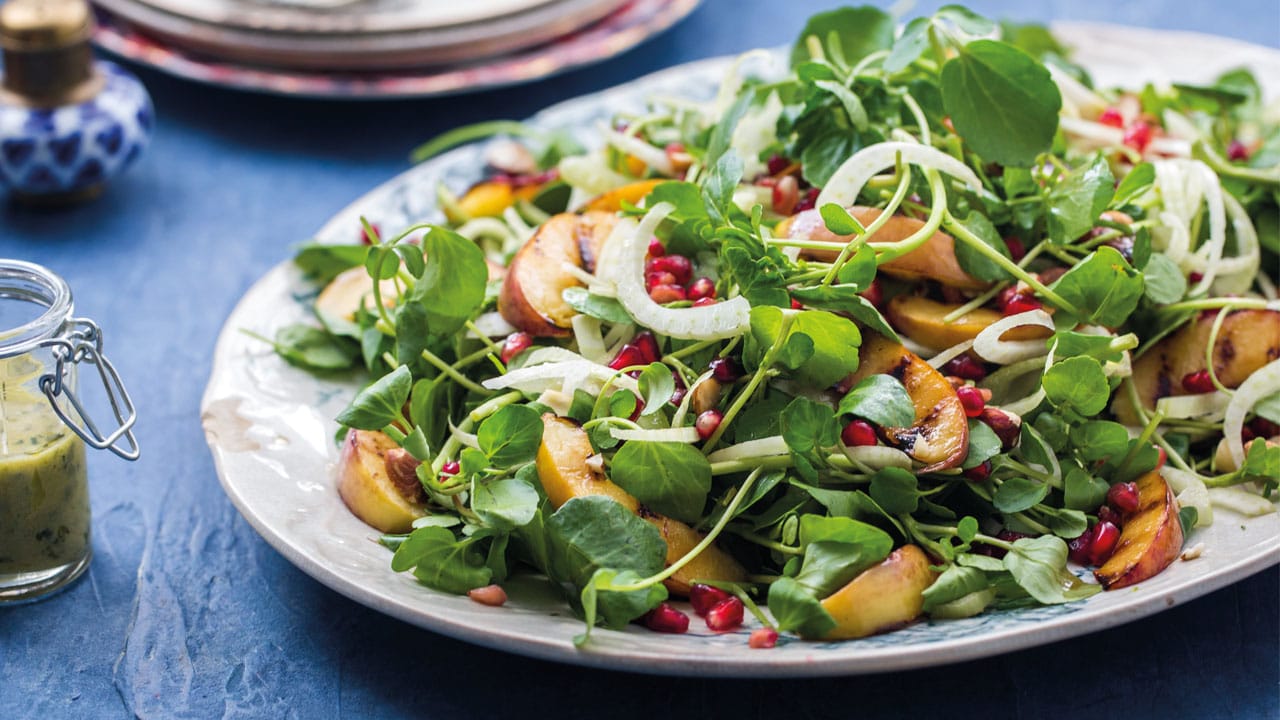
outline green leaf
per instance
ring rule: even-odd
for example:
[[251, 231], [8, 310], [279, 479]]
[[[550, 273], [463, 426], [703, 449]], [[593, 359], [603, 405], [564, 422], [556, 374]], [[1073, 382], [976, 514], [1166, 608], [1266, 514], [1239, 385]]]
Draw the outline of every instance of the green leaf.
[[648, 416], [660, 412], [675, 393], [675, 382], [670, 368], [660, 362], [654, 362], [642, 371], [638, 379], [639, 389], [645, 404], [641, 416]]
[[890, 53], [883, 63], [883, 67], [886, 72], [895, 73], [904, 69], [920, 57], [929, 46], [928, 32], [931, 24], [931, 19], [926, 17], [917, 17], [909, 22], [894, 43]]
[[1055, 353], [1057, 357], [1071, 357], [1084, 356], [1091, 357], [1102, 363], [1109, 362], [1118, 362], [1122, 360], [1123, 352], [1112, 349], [1111, 343], [1115, 339], [1106, 335], [1094, 335], [1067, 330], [1063, 330], [1056, 333], [1053, 340], [1057, 345]]
[[1005, 567], [1001, 560], [987, 555], [982, 555], [966, 553], [957, 555], [955, 559], [956, 564], [967, 567], [972, 567], [987, 572], [1005, 572]]
[[1098, 153], [1090, 163], [1070, 171], [1047, 195], [1047, 227], [1051, 239], [1060, 243], [1067, 243], [1088, 232], [1093, 228], [1101, 213], [1106, 209], [1114, 194], [1115, 182], [1110, 167], [1102, 155]]
[[400, 419], [403, 406], [409, 396], [412, 385], [411, 373], [406, 366], [401, 366], [362, 389], [353, 399], [350, 405], [337, 416], [336, 421], [345, 426], [365, 430], [379, 430]]
[[540, 498], [536, 490], [528, 482], [515, 478], [507, 478], [487, 483], [476, 483], [471, 500], [471, 507], [487, 525], [501, 531], [506, 532], [529, 523], [537, 511]]
[[1108, 246], [1103, 246], [1072, 268], [1050, 287], [1083, 314], [1079, 319], [1084, 322], [1111, 327], [1120, 326], [1129, 319], [1143, 295], [1143, 276], [1131, 267], [1117, 250]]
[[867, 377], [857, 383], [841, 400], [838, 407], [838, 414], [860, 417], [882, 427], [908, 427], [914, 422], [915, 412], [914, 403], [902, 383], [891, 375], [881, 374]]
[[984, 589], [989, 585], [985, 573], [977, 568], [954, 565], [946, 569], [923, 594], [924, 602], [923, 609], [926, 613], [930, 612], [936, 607]]
[[657, 573], [663, 568], [667, 551], [666, 544], [657, 528], [608, 496], [573, 497], [547, 519], [545, 524], [553, 558], [551, 564], [557, 576], [565, 578], [580, 588], [585, 586], [598, 569], [630, 570], [644, 577]]
[[1142, 162], [1130, 170], [1116, 188], [1111, 204], [1115, 207], [1121, 207], [1132, 202], [1149, 189], [1155, 183], [1155, 173], [1154, 166], [1148, 162]]
[[1072, 509], [1062, 509], [1043, 504], [1037, 511], [1042, 522], [1057, 536], [1068, 539], [1074, 539], [1083, 533], [1088, 528], [1088, 521], [1083, 511]]
[[445, 592], [461, 595], [472, 589], [489, 584], [492, 576], [491, 570], [485, 566], [483, 556], [473, 547], [475, 541], [470, 538], [458, 540], [450, 530], [436, 525], [415, 529], [396, 551], [392, 559], [392, 568], [399, 573], [413, 568], [415, 577], [426, 586]]
[[1105, 408], [1110, 396], [1110, 388], [1102, 367], [1097, 360], [1090, 357], [1073, 357], [1052, 365], [1042, 378], [1042, 386], [1050, 403], [1059, 408], [1070, 408], [1085, 416], [1092, 416], [1102, 412]]
[[917, 507], [919, 498], [918, 481], [914, 474], [901, 468], [890, 467], [879, 470], [872, 476], [868, 493], [886, 512], [896, 515], [914, 513]]
[[969, 434], [969, 449], [962, 466], [963, 470], [974, 468], [999, 455], [1003, 448], [1002, 440], [988, 425], [975, 418], [968, 418]]
[[855, 63], [870, 53], [889, 48], [894, 42], [895, 23], [892, 17], [879, 9], [869, 6], [843, 8], [816, 14], [810, 17], [795, 43], [790, 54], [790, 65], [794, 67], [812, 58], [808, 45], [808, 38], [813, 35], [821, 45], [826, 58], [832, 56], [831, 41], [832, 33], [838, 38], [839, 48], [838, 52], [848, 63]]
[[369, 247], [365, 258], [364, 265], [369, 275], [376, 280], [386, 280], [395, 277], [399, 270], [400, 258], [395, 253], [392, 247], [381, 245], [374, 245]]
[[[1010, 277], [1006, 270], [965, 242], [955, 242], [956, 258], [963, 270], [968, 274], [985, 281], [999, 281]], [[1007, 258], [1011, 258], [1009, 249], [988, 218], [977, 211], [973, 211], [960, 223], [985, 244]]]
[[785, 577], [771, 583], [768, 592], [768, 607], [781, 630], [795, 632], [805, 638], [821, 638], [836, 627], [836, 622], [821, 604], [820, 599], [793, 578]]
[[1187, 281], [1178, 265], [1162, 253], [1151, 253], [1146, 266], [1143, 270], [1144, 294], [1151, 301], [1158, 304], [1169, 304], [1181, 300], [1187, 291]]
[[999, 41], [978, 40], [958, 48], [958, 54], [943, 65], [941, 76], [943, 105], [958, 133], [971, 148], [986, 161], [1015, 166], [1031, 166], [1041, 152], [1049, 151], [1058, 126], [1061, 96], [1046, 67], [1021, 50]]
[[509, 405], [500, 409], [482, 423], [477, 433], [477, 439], [480, 449], [496, 467], [512, 467], [531, 461], [536, 454], [541, 441], [544, 426], [538, 412], [532, 408], [520, 405]]
[[672, 442], [649, 442], [632, 440], [624, 444], [615, 455], [611, 464], [611, 479], [617, 484], [655, 512], [691, 523], [701, 518], [711, 483], [711, 467], [704, 455], [691, 445]]
[[[861, 336], [856, 326], [847, 319], [824, 311], [808, 310], [796, 314], [791, 324], [790, 334], [803, 333], [813, 341], [813, 353], [796, 369], [795, 378], [804, 383], [819, 387], [827, 387], [837, 382], [856, 370], [858, 361], [857, 350], [861, 343]], [[777, 339], [782, 327], [783, 312], [776, 307], [760, 306], [751, 309], [751, 333], [746, 344], [744, 358], [749, 370], [754, 370], [762, 359], [765, 352]]]
[[447, 406], [447, 390], [450, 383], [447, 379], [421, 379], [413, 384], [410, 402], [410, 413], [409, 418], [415, 427], [422, 430], [429, 444], [437, 447], [443, 444], [445, 434], [448, 430], [448, 419], [446, 413], [439, 412], [441, 408]]
[[733, 194], [742, 178], [744, 166], [742, 160], [733, 149], [729, 149], [719, 157], [703, 184], [701, 191], [708, 215], [719, 224], [727, 224], [732, 210], [737, 208], [733, 205]]
[[1254, 404], [1252, 411], [1259, 416], [1276, 423], [1280, 423], [1280, 391], [1265, 396]]
[[369, 246], [361, 244], [355, 245], [338, 245], [311, 243], [300, 247], [292, 260], [308, 277], [319, 283], [327, 283], [339, 274], [351, 268], [361, 266], [368, 254]]
[[427, 309], [432, 334], [447, 335], [457, 331], [480, 307], [484, 301], [488, 276], [488, 269], [483, 252], [477, 244], [449, 230], [433, 226], [422, 239], [422, 246], [425, 256], [425, 264], [422, 274], [409, 292], [409, 299], [421, 303]]
[[845, 208], [835, 203], [826, 203], [818, 210], [827, 228], [836, 235], [845, 236], [866, 233], [865, 229], [859, 221], [848, 213]]
[[1082, 584], [1065, 569], [1068, 550], [1066, 543], [1059, 537], [1048, 535], [1039, 537], [1019, 539], [1013, 543], [1013, 548], [1003, 559], [1004, 566], [1019, 585], [1038, 601], [1045, 604], [1059, 604], [1085, 598], [1101, 590], [1101, 586]]
[[656, 606], [667, 598], [667, 591], [662, 584], [656, 583], [642, 590], [626, 591], [609, 590], [613, 587], [622, 586], [643, 580], [642, 576], [630, 570], [618, 571], [608, 568], [599, 568], [581, 590], [580, 597], [588, 630], [579, 638], [575, 638], [575, 644], [583, 645], [598, 616], [605, 626], [614, 629], [621, 629]]
[[1123, 454], [1127, 451], [1130, 439], [1127, 429], [1119, 423], [1108, 421], [1090, 421], [1075, 427], [1070, 431], [1071, 441], [1081, 459], [1086, 462], [1092, 462]]
[[562, 299], [572, 308], [579, 313], [593, 317], [612, 323], [634, 323], [633, 319], [620, 302], [615, 299], [593, 294], [582, 287], [572, 286], [562, 290]]
[[993, 498], [993, 505], [1003, 513], [1015, 513], [1025, 511], [1043, 501], [1047, 495], [1050, 488], [1047, 484], [1021, 477], [1013, 477], [1003, 482], [997, 490]]
[[407, 367], [418, 375], [437, 375], [436, 370], [426, 364], [422, 357], [422, 351], [427, 348], [431, 338], [427, 311], [419, 302], [403, 302], [395, 310], [395, 335], [394, 342], [396, 362]]
[[839, 428], [836, 422], [834, 413], [829, 406], [803, 397], [797, 397], [783, 410], [780, 427], [783, 437], [792, 451], [802, 455], [806, 455], [835, 445], [839, 437]]
[[353, 367], [360, 358], [359, 348], [349, 338], [338, 336], [317, 328], [300, 324], [290, 324], [278, 330], [273, 345], [275, 352], [292, 365], [306, 369], [321, 371], [341, 370]]
[[957, 525], [958, 538], [964, 543], [970, 543], [976, 536], [979, 530], [979, 526], [976, 518], [969, 516], [965, 516]]

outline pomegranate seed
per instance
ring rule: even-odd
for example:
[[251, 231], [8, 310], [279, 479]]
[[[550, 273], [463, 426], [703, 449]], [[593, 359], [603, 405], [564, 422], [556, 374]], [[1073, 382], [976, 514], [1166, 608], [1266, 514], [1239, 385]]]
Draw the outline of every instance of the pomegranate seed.
[[1012, 299], [1004, 308], [1003, 313], [1006, 316], [1015, 315], [1026, 312], [1043, 308], [1042, 303], [1034, 298], [1019, 294]]
[[646, 404], [642, 398], [636, 397], [636, 404], [635, 408], [627, 420], [634, 422], [640, 417], [646, 405]]
[[1140, 152], [1144, 152], [1153, 138], [1153, 128], [1147, 122], [1139, 120], [1131, 124], [1124, 132], [1123, 139], [1124, 144], [1131, 147]]
[[1265, 418], [1261, 417], [1257, 417], [1249, 423], [1250, 430], [1254, 432], [1256, 436], [1267, 438], [1275, 437], [1280, 434], [1280, 425]]
[[672, 273], [661, 271], [647, 272], [645, 276], [646, 287], [646, 291], [650, 291], [659, 286], [673, 286], [678, 285], [676, 278]]
[[1117, 128], [1123, 128], [1124, 124], [1124, 119], [1122, 114], [1118, 108], [1113, 107], [1109, 107], [1101, 113], [1097, 120], [1101, 124]]
[[980, 381], [986, 377], [987, 373], [984, 365], [965, 353], [954, 358], [944, 365], [942, 371], [944, 375], [959, 377], [967, 380]]
[[985, 461], [980, 465], [964, 471], [964, 477], [970, 481], [979, 482], [986, 480], [989, 477], [992, 470], [992, 465], [990, 461]]
[[1181, 382], [1182, 386], [1188, 393], [1195, 394], [1201, 394], [1213, 392], [1216, 389], [1208, 371], [1206, 370], [1200, 370], [1188, 374], [1183, 377]]
[[[1021, 419], [1011, 413], [995, 408], [987, 406], [982, 411], [978, 419], [992, 429], [1000, 439], [1004, 450], [1009, 450], [1015, 447], [1019, 442], [1021, 425]], [[986, 397], [984, 391], [984, 400], [990, 400]]]
[[640, 351], [643, 364], [650, 364], [657, 361], [660, 356], [659, 348], [655, 336], [650, 332], [646, 331], [638, 334], [628, 344], [635, 346]]
[[793, 210], [797, 213], [812, 209], [816, 206], [816, 201], [820, 192], [820, 188], [810, 188], [799, 202]]
[[690, 620], [688, 616], [668, 603], [663, 602], [642, 617], [642, 622], [648, 628], [656, 632], [679, 634], [687, 632]]
[[631, 343], [627, 343], [621, 348], [616, 356], [609, 364], [610, 369], [619, 370], [628, 367], [650, 364], [644, 359], [644, 354], [638, 347]]
[[707, 277], [698, 277], [690, 286], [688, 290], [688, 298], [692, 300], [713, 299], [716, 297], [716, 289], [714, 281]]
[[948, 116], [944, 116], [941, 122], [947, 129], [950, 133], [954, 134], [956, 133], [952, 119]]
[[752, 631], [749, 637], [748, 644], [751, 649], [767, 649], [775, 647], [779, 636], [777, 631], [771, 628], [763, 627]]
[[996, 538], [1008, 542], [1014, 542], [1018, 540], [1028, 538], [1033, 536], [1027, 534], [1014, 531], [1007, 529], [1003, 529], [998, 532]]
[[994, 306], [1003, 311], [1008, 305], [1011, 302], [1019, 296], [1019, 292], [1016, 286], [1011, 285], [1001, 290], [994, 300]]
[[876, 445], [878, 441], [874, 427], [865, 420], [857, 419], [846, 425], [841, 434], [841, 439], [845, 445], [851, 447]]
[[1089, 560], [1092, 565], [1101, 565], [1113, 554], [1120, 536], [1120, 529], [1112, 523], [1103, 521], [1094, 526], [1092, 542], [1089, 551]]
[[714, 378], [721, 383], [730, 383], [734, 382], [740, 378], [742, 373], [742, 369], [738, 362], [732, 357], [717, 357], [711, 361], [709, 367], [712, 372]]
[[1247, 444], [1253, 441], [1257, 437], [1250, 427], [1246, 426], [1241, 429], [1241, 437], [1242, 443]]
[[496, 584], [492, 584], [487, 586], [472, 589], [467, 592], [468, 597], [474, 601], [483, 605], [495, 607], [502, 606], [508, 600], [507, 595], [502, 587]]
[[655, 303], [662, 304], [686, 300], [687, 296], [686, 290], [678, 285], [657, 285], [649, 290], [649, 296]]
[[666, 253], [666, 249], [663, 243], [658, 238], [652, 238], [648, 245], [648, 256], [651, 258], [656, 258], [664, 256]]
[[675, 386], [672, 396], [668, 403], [674, 406], [678, 406], [682, 401], [688, 391], [688, 389], [681, 375], [676, 371], [672, 370], [672, 375]]
[[795, 310], [801, 310], [804, 308], [803, 304], [794, 298], [791, 298], [791, 308]]
[[773, 188], [777, 183], [777, 178], [765, 175], [758, 178], [754, 181], [755, 186]]
[[1020, 262], [1026, 255], [1026, 250], [1024, 244], [1016, 237], [1011, 236], [1003, 239], [1010, 253], [1011, 258], [1016, 262]]
[[441, 468], [439, 481], [443, 482], [459, 474], [461, 469], [459, 461], [448, 461]]
[[800, 199], [799, 186], [795, 177], [788, 175], [779, 178], [773, 187], [771, 195], [772, 209], [777, 213], [783, 215], [791, 215]]
[[1085, 565], [1089, 564], [1090, 551], [1093, 543], [1093, 528], [1085, 530], [1080, 536], [1068, 542], [1069, 553], [1068, 556], [1071, 561], [1081, 565]]
[[976, 387], [970, 386], [964, 386], [957, 389], [956, 393], [965, 411], [967, 417], [975, 418], [980, 416], [985, 406], [985, 402], [981, 393]]
[[[1204, 277], [1203, 273], [1196, 271], [1194, 271], [1188, 274], [1188, 283], [1199, 283]], [[1213, 314], [1216, 314], [1217, 310], [1213, 310]]]
[[1132, 482], [1113, 484], [1107, 494], [1106, 499], [1110, 506], [1124, 514], [1131, 513], [1137, 510], [1139, 506], [1139, 498], [1137, 486]]
[[701, 439], [706, 440], [716, 431], [723, 419], [722, 413], [717, 410], [708, 410], [696, 416], [695, 427], [698, 434]]
[[879, 279], [875, 279], [867, 289], [859, 295], [879, 309], [883, 300], [883, 290], [881, 285]]
[[703, 307], [716, 304], [721, 301], [713, 297], [703, 297], [705, 298], [700, 298], [694, 301], [692, 305], [694, 307]]
[[1228, 144], [1227, 151], [1227, 158], [1231, 161], [1236, 162], [1240, 162], [1248, 160], [1250, 156], [1250, 152], [1247, 146], [1238, 140], [1233, 140]]
[[1108, 522], [1119, 527], [1123, 525], [1123, 519], [1121, 515], [1109, 505], [1104, 504], [1098, 508], [1097, 515], [1100, 522]]
[[790, 158], [777, 154], [773, 154], [767, 162], [767, 172], [771, 175], [776, 175], [787, 169], [791, 164]]
[[[366, 245], [371, 245], [377, 242], [381, 234], [380, 229], [378, 224], [371, 224], [370, 228], [366, 228], [362, 225], [359, 232], [359, 243]], [[371, 228], [372, 234], [369, 233]]]
[[716, 587], [704, 584], [694, 584], [690, 590], [689, 600], [695, 612], [700, 616], [706, 616], [710, 609], [733, 596], [728, 592]]
[[501, 355], [501, 359], [504, 364], [509, 364], [513, 358], [533, 345], [533, 339], [528, 333], [522, 332], [518, 332], [512, 334], [507, 337], [502, 347]]
[[669, 272], [676, 278], [676, 282], [681, 285], [687, 284], [692, 276], [692, 265], [690, 260], [685, 256], [673, 254], [653, 258], [646, 263], [646, 272]]
[[1167, 451], [1163, 448], [1165, 447], [1157, 446], [1158, 458], [1157, 464], [1155, 469], [1158, 470], [1164, 467], [1168, 459]]
[[735, 596], [731, 596], [718, 603], [709, 610], [705, 616], [705, 621], [709, 629], [718, 632], [723, 632], [735, 629], [741, 625], [744, 617], [744, 605], [740, 599]]

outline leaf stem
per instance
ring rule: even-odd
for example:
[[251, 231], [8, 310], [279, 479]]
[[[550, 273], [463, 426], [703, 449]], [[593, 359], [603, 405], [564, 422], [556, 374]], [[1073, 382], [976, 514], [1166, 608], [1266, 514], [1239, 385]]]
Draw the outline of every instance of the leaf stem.
[[1043, 284], [1034, 276], [990, 246], [967, 229], [948, 212], [946, 226], [948, 231], [988, 259], [1000, 266], [1007, 272], [1025, 283], [1056, 306], [1074, 315], [1083, 315], [1079, 309]]
[[435, 367], [460, 385], [472, 392], [483, 395], [492, 395], [493, 392], [468, 378], [448, 363], [434, 354], [429, 350], [424, 348], [420, 354], [423, 360]]
[[732, 404], [723, 416], [720, 424], [704, 444], [703, 453], [708, 454], [713, 450], [733, 420], [751, 398], [764, 380], [766, 372], [772, 364], [777, 355], [785, 344], [790, 333], [790, 329], [794, 321], [794, 315], [784, 313], [779, 329], [779, 334], [765, 354], [747, 386], [736, 396]]

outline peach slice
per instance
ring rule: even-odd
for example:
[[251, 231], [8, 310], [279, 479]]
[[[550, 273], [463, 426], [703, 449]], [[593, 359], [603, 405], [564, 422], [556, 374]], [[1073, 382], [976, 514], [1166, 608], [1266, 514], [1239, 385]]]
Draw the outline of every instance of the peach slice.
[[890, 444], [898, 447], [926, 466], [918, 472], [932, 472], [957, 466], [963, 461], [968, 449], [968, 424], [964, 409], [953, 387], [941, 373], [910, 351], [877, 335], [867, 335], [861, 350], [859, 368], [850, 378], [853, 384], [874, 374], [890, 374], [901, 381], [912, 399], [916, 414], [913, 425], [905, 428], [882, 428], [883, 435]]
[[[907, 295], [900, 295], [891, 299], [885, 309], [885, 315], [894, 328], [918, 343], [935, 350], [943, 350], [965, 341], [974, 339], [980, 332], [1003, 317], [1002, 313], [986, 308], [973, 309], [949, 324], [943, 319], [961, 306], [957, 304], [940, 303], [923, 297]], [[1009, 331], [1001, 337], [1006, 340], [1026, 340], [1051, 337], [1052, 330], [1037, 326], [1022, 326]]]
[[[372, 278], [363, 266], [357, 266], [344, 271], [333, 278], [320, 292], [315, 302], [314, 309], [324, 325], [333, 332], [354, 331], [353, 321], [356, 311], [362, 307], [370, 310], [374, 310], [373, 291], [374, 283]], [[379, 288], [383, 305], [389, 308], [394, 306], [398, 299], [398, 290], [393, 280], [382, 280]]]
[[894, 551], [881, 563], [864, 571], [839, 590], [821, 601], [822, 606], [836, 622], [836, 626], [826, 634], [825, 639], [854, 639], [899, 629], [919, 617], [923, 609], [923, 592], [931, 586], [936, 576], [925, 553], [916, 545], [906, 545]]
[[1112, 556], [1095, 571], [1095, 576], [1107, 590], [1126, 587], [1150, 578], [1167, 568], [1179, 555], [1184, 540], [1177, 502], [1170, 488], [1158, 471], [1151, 471], [1137, 480], [1139, 507], [1125, 519], [1120, 538]]
[[[960, 266], [955, 254], [955, 240], [949, 235], [938, 230], [915, 250], [880, 266], [879, 270], [887, 275], [907, 280], [928, 279], [959, 289], [981, 290], [991, 285], [966, 273]], [[840, 236], [829, 231], [816, 208], [804, 211], [782, 221], [775, 229], [776, 236], [845, 244], [851, 236]], [[905, 239], [925, 225], [923, 221], [901, 215], [894, 215], [869, 240], [875, 242], [896, 242]], [[881, 209], [858, 206], [847, 209], [865, 228], [881, 215]], [[839, 250], [828, 251], [807, 249], [802, 251], [802, 256], [826, 262], [835, 261]]]
[[627, 184], [604, 193], [588, 201], [583, 208], [584, 211], [602, 211], [610, 213], [615, 213], [621, 210], [624, 202], [635, 206], [656, 187], [660, 184], [669, 180], [658, 178], [660, 179], [641, 180]]
[[400, 448], [395, 441], [381, 432], [351, 429], [343, 442], [338, 465], [338, 490], [340, 496], [351, 512], [364, 522], [382, 532], [396, 534], [409, 532], [413, 521], [425, 515], [425, 507], [407, 495], [388, 474], [387, 456]]
[[[586, 461], [593, 453], [587, 433], [571, 421], [549, 413], [543, 415], [544, 431], [536, 462], [539, 478], [550, 502], [556, 509], [572, 498], [599, 495], [610, 497], [658, 528], [667, 544], [667, 564], [672, 563], [682, 557], [703, 539], [703, 535], [682, 522], [653, 513], [642, 507], [636, 499], [606, 477], [590, 468]], [[668, 590], [676, 595], [687, 596], [694, 579], [736, 582], [744, 581], [747, 573], [735, 559], [712, 544], [664, 582]]]

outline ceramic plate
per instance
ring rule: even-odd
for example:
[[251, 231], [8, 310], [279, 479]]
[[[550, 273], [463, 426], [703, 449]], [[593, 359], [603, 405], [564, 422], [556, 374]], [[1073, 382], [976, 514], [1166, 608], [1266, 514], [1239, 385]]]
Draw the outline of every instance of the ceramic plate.
[[[388, 552], [374, 542], [376, 534], [347, 511], [335, 491], [335, 417], [355, 390], [356, 381], [322, 381], [290, 367], [240, 331], [245, 328], [269, 336], [281, 325], [306, 320], [315, 289], [287, 262], [273, 269], [246, 294], [227, 322], [217, 346], [212, 374], [203, 402], [203, 423], [224, 490], [249, 523], [283, 555], [317, 580], [362, 604], [419, 626], [490, 647], [570, 663], [663, 674], [733, 676], [805, 676], [876, 672], [940, 664], [1015, 650], [1115, 626], [1186, 601], [1280, 562], [1280, 514], [1245, 520], [1220, 510], [1212, 527], [1195, 532], [1190, 542], [1205, 544], [1201, 558], [1179, 562], [1148, 582], [1069, 605], [991, 613], [964, 620], [921, 622], [894, 633], [853, 641], [831, 642], [784, 641], [768, 652], [749, 651], [745, 643], [752, 626], [716, 636], [694, 622], [688, 635], [662, 635], [638, 628], [621, 631], [597, 630], [588, 649], [575, 649], [571, 639], [583, 628], [562, 603], [532, 582], [507, 585], [513, 601], [494, 609], [422, 587], [410, 575], [391, 572]], [[1159, 79], [1203, 81], [1228, 66], [1251, 65], [1273, 93], [1280, 74], [1280, 53], [1211, 37], [1071, 24], [1056, 28], [1103, 84]], [[351, 242], [362, 214], [385, 228], [438, 217], [431, 199], [438, 181], [460, 190], [477, 178], [482, 149], [467, 146], [418, 167], [371, 192], [331, 220], [317, 235], [324, 242]], [[578, 129], [586, 140], [595, 122], [621, 110], [637, 110], [651, 93], [710, 99], [727, 61], [718, 58], [668, 70], [613, 89], [555, 106], [531, 119], [536, 126]]]
[[214, 59], [170, 44], [100, 9], [93, 42], [105, 51], [179, 77], [215, 85], [292, 96], [344, 99], [422, 98], [495, 88], [536, 80], [610, 58], [671, 27], [698, 6], [700, 0], [630, 0], [600, 20], [547, 43], [477, 63], [460, 66], [429, 67], [396, 71], [356, 72], [285, 70]]

